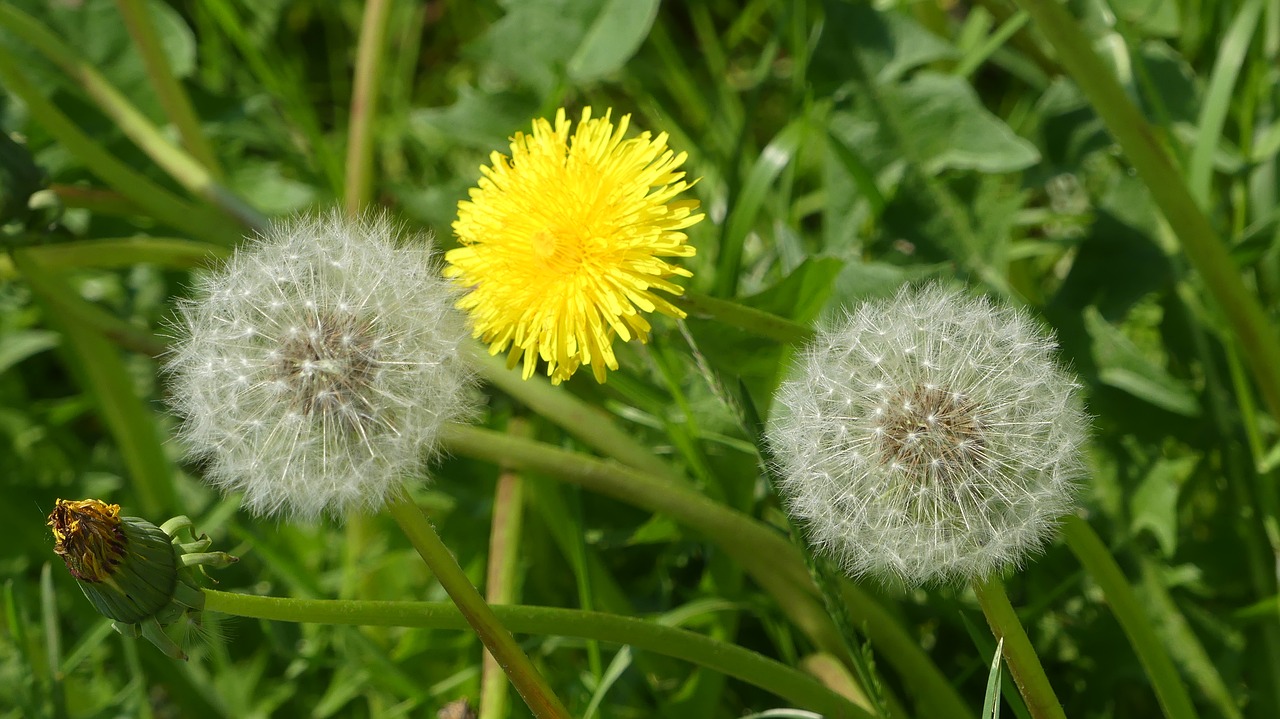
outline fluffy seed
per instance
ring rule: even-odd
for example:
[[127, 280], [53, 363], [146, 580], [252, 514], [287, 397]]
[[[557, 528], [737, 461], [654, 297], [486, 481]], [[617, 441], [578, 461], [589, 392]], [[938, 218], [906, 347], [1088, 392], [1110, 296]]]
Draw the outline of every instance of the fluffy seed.
[[1018, 562], [1040, 547], [1052, 533], [1058, 518], [1072, 509], [1088, 422], [1078, 400], [1078, 385], [1054, 362], [1054, 339], [1039, 329], [1027, 314], [935, 286], [902, 290], [893, 299], [867, 302], [820, 334], [798, 358], [778, 392], [767, 438], [782, 478], [779, 489], [791, 513], [803, 525], [817, 547], [840, 562], [850, 575], [895, 578], [914, 584], [983, 577]]
[[181, 303], [176, 342], [166, 365], [172, 377], [171, 405], [185, 419], [179, 435], [191, 453], [207, 460], [206, 479], [225, 490], [244, 492], [244, 506], [260, 514], [287, 513], [307, 521], [326, 511], [338, 516], [357, 508], [375, 508], [435, 450], [441, 425], [472, 414], [471, 376], [458, 355], [467, 330], [453, 307], [458, 294], [439, 274], [426, 241], [399, 242], [386, 218], [352, 220], [336, 213], [277, 224], [236, 252], [221, 270], [199, 278], [191, 300]]

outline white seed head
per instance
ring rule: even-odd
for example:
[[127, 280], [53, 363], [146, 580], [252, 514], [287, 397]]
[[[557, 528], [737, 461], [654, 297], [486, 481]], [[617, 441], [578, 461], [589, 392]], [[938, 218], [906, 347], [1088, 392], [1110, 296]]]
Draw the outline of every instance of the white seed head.
[[797, 359], [779, 391], [766, 438], [777, 463], [782, 498], [818, 550], [836, 559], [851, 576], [901, 580], [912, 585], [981, 578], [1020, 562], [1052, 536], [1058, 519], [1073, 508], [1076, 480], [1083, 474], [1082, 447], [1087, 435], [1087, 417], [1081, 409], [1076, 382], [1054, 361], [1055, 340], [1023, 312], [932, 285], [901, 290], [893, 299], [866, 302], [819, 335]]
[[240, 249], [220, 270], [199, 277], [191, 298], [180, 303], [175, 343], [165, 365], [171, 377], [171, 406], [185, 419], [178, 435], [190, 453], [207, 460], [205, 479], [225, 490], [244, 492], [244, 506], [259, 514], [286, 513], [308, 521], [327, 511], [337, 517], [357, 508], [375, 509], [434, 452], [442, 424], [466, 418], [474, 412], [472, 378], [458, 352], [467, 335], [464, 319], [452, 308], [458, 294], [440, 275], [427, 240], [401, 242], [387, 217], [350, 219], [336, 213], [278, 223]]

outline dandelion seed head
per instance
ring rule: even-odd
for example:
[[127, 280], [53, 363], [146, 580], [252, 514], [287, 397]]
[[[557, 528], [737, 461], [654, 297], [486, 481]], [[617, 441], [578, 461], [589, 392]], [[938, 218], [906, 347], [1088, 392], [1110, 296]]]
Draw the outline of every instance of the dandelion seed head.
[[261, 514], [285, 513], [303, 520], [381, 506], [390, 492], [413, 475], [435, 449], [442, 424], [467, 418], [473, 411], [472, 377], [458, 354], [466, 335], [465, 322], [452, 306], [458, 293], [438, 272], [427, 242], [401, 241], [387, 218], [349, 219], [336, 213], [278, 223], [237, 251], [220, 270], [200, 276], [190, 299], [180, 304], [175, 343], [165, 365], [171, 379], [170, 404], [184, 420], [178, 435], [191, 454], [206, 459], [205, 479], [227, 491], [242, 491], [246, 508]]
[[1058, 519], [1073, 507], [1087, 425], [1074, 380], [1054, 360], [1055, 341], [1025, 313], [935, 285], [901, 290], [894, 298], [863, 303], [819, 335], [799, 357], [779, 390], [767, 435], [781, 477], [779, 493], [818, 549], [836, 559], [851, 576], [901, 580], [912, 585], [984, 577], [1020, 562], [1051, 537]]
[[489, 345], [492, 355], [507, 351], [510, 368], [522, 363], [524, 378], [531, 377], [541, 359], [553, 383], [562, 382], [586, 364], [600, 383], [618, 366], [612, 346], [614, 339], [647, 341], [651, 326], [643, 314], [655, 312], [682, 318], [686, 314], [656, 292], [680, 295], [684, 290], [668, 278], [691, 274], [666, 260], [696, 254], [683, 231], [701, 220], [697, 201], [675, 199], [691, 186], [680, 169], [687, 156], [668, 149], [666, 133], [653, 137], [647, 132], [626, 140], [630, 115], [613, 124], [610, 111], [597, 119], [587, 107], [573, 133], [564, 109], [559, 110], [553, 124], [544, 119], [534, 121], [532, 134], [517, 133], [510, 142], [511, 157], [494, 152], [467, 200], [460, 202], [453, 228], [462, 246], [446, 253], [446, 274], [467, 291], [458, 306], [470, 314], [474, 335]]

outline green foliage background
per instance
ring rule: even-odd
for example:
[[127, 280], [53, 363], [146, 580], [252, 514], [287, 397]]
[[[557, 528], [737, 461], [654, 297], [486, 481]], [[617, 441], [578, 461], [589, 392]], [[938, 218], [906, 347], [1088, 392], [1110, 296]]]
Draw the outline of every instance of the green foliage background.
[[[1118, 560], [1203, 717], [1280, 716], [1280, 527], [1277, 523], [1278, 432], [1243, 360], [1251, 348], [1227, 322], [1140, 179], [1034, 22], [1007, 0], [947, 3], [595, 0], [391, 2], [373, 133], [373, 201], [450, 247], [454, 210], [489, 155], [534, 117], [610, 107], [684, 151], [708, 220], [693, 228], [690, 288], [808, 324], [919, 277], [954, 279], [1034, 309], [1059, 335], [1062, 359], [1079, 372], [1095, 424], [1082, 512]], [[242, 562], [215, 575], [222, 589], [285, 596], [444, 600], [393, 521], [378, 516], [351, 528], [256, 521], [204, 486], [172, 445], [153, 351], [192, 270], [235, 242], [244, 229], [141, 150], [78, 81], [11, 26], [0, 25], [0, 47], [29, 84], [91, 141], [156, 187], [106, 177], [0, 75], [0, 242], [17, 252], [0, 260], [0, 524], [7, 528], [0, 558], [0, 717], [430, 716], [447, 701], [477, 694], [481, 646], [469, 632], [351, 628], [212, 617], [185, 665], [110, 631], [57, 563], [43, 519], [56, 498], [100, 497], [156, 522], [184, 512]], [[1277, 185], [1280, 1], [1091, 0], [1067, 6], [1185, 177], [1275, 331], [1280, 296]], [[341, 204], [361, 2], [208, 0], [146, 3], [169, 64], [191, 99], [217, 161], [210, 175], [266, 217]], [[800, 667], [815, 649], [775, 602], [707, 537], [666, 517], [530, 473], [518, 549], [521, 603], [659, 616]], [[696, 314], [683, 325], [660, 319], [651, 345], [621, 348], [621, 370], [598, 386], [584, 373], [565, 389], [604, 410], [706, 496], [786, 529], [734, 400], [740, 381], [763, 411], [792, 348]], [[1006, 580], [1010, 593], [1069, 717], [1159, 717], [1152, 685], [1092, 577], [1060, 542]], [[764, 691], [673, 659], [588, 641], [530, 635], [522, 641], [577, 717], [734, 717], [786, 704]], [[994, 646], [972, 594], [956, 587], [911, 591], [864, 584], [978, 716]], [[114, 1], [14, 0], [159, 126], [170, 123]], [[483, 583], [498, 464], [456, 457], [441, 462], [417, 497], [474, 581]], [[539, 441], [591, 451], [499, 389], [490, 389], [485, 425], [498, 429], [523, 416]], [[937, 716], [875, 645], [868, 649], [884, 693], [904, 716]], [[175, 217], [147, 203], [163, 193], [181, 204]]]

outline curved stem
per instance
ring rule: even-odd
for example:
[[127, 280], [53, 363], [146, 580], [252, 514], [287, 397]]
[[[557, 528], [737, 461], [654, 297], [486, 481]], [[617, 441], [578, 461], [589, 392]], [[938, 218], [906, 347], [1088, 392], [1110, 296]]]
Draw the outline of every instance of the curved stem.
[[1143, 181], [1236, 334], [1260, 390], [1274, 416], [1280, 416], [1280, 338], [1254, 295], [1247, 289], [1232, 258], [1143, 115], [1126, 94], [1109, 66], [1098, 56], [1083, 31], [1058, 0], [1015, 0], [1035, 21], [1038, 28], [1054, 47], [1060, 60], [1108, 128]]
[[513, 685], [538, 719], [569, 719], [569, 714], [555, 694], [464, 573], [425, 515], [406, 493], [402, 492], [388, 503], [388, 510], [484, 645], [506, 672]]
[[345, 185], [345, 206], [348, 213], [356, 214], [369, 202], [371, 192], [372, 146], [373, 120], [376, 114], [379, 81], [384, 42], [391, 4], [390, 0], [369, 0], [365, 5], [358, 45], [349, 123]]
[[[457, 454], [539, 472], [547, 477], [579, 486], [652, 511], [661, 512], [702, 533], [738, 562], [820, 649], [847, 659], [847, 654], [832, 621], [818, 601], [817, 592], [799, 550], [776, 529], [706, 497], [685, 484], [667, 480], [613, 462], [591, 458], [532, 441], [469, 426], [447, 425], [441, 438], [446, 448]], [[868, 622], [867, 634], [923, 704], [931, 709], [931, 716], [968, 717], [973, 715], [955, 689], [898, 624], [882, 611], [877, 617], [865, 614], [858, 618]]]
[[1112, 611], [1139, 657], [1165, 714], [1170, 719], [1195, 719], [1197, 715], [1189, 695], [1174, 665], [1161, 644], [1153, 627], [1124, 575], [1105, 545], [1087, 522], [1078, 516], [1070, 515], [1063, 521], [1062, 530], [1068, 546], [1104, 593]]
[[[802, 672], [742, 647], [717, 641], [697, 633], [639, 618], [560, 608], [508, 605], [491, 608], [505, 625], [521, 633], [582, 638], [627, 645], [694, 663], [726, 674], [773, 693], [796, 704], [831, 717], [865, 719], [871, 716], [843, 697]], [[246, 595], [205, 589], [205, 609], [232, 615], [281, 621], [450, 629], [465, 629], [467, 624], [457, 609], [448, 603], [338, 600], [310, 600]]]
[[554, 423], [588, 446], [606, 455], [611, 456], [629, 465], [664, 478], [674, 479], [676, 475], [668, 465], [653, 454], [651, 449], [617, 426], [609, 415], [579, 399], [564, 387], [553, 386], [545, 378], [536, 376], [524, 381], [519, 371], [507, 368], [503, 361], [490, 355], [484, 348], [472, 345], [469, 353], [473, 366], [483, 378], [533, 411]]
[[1039, 658], [1009, 600], [1002, 582], [997, 576], [975, 581], [972, 586], [996, 640], [1003, 640], [1003, 654], [1031, 715], [1037, 719], [1065, 719], [1065, 714], [1057, 697], [1049, 682]]

